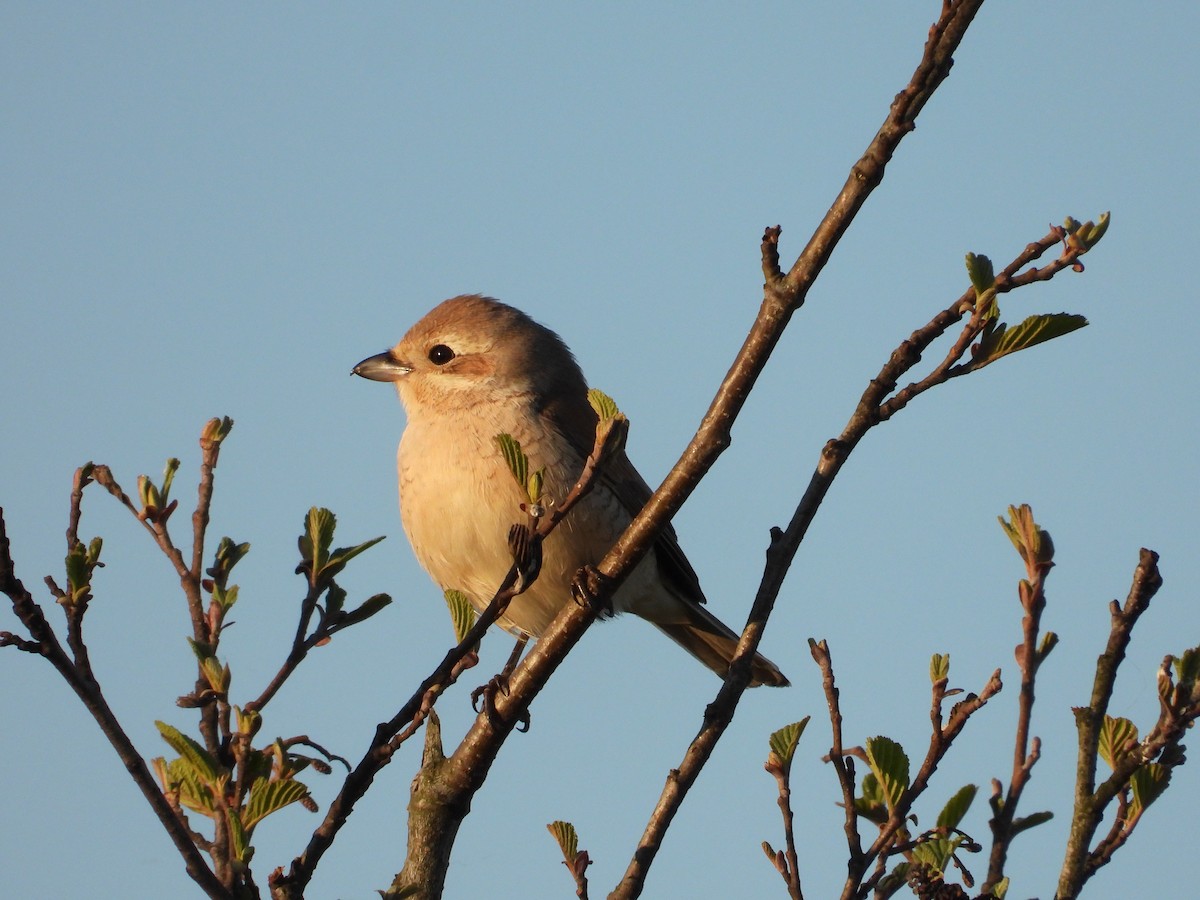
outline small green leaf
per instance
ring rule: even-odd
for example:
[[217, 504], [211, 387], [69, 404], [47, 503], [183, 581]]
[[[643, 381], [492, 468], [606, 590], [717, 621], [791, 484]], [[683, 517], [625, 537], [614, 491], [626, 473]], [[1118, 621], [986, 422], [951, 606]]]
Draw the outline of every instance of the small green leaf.
[[231, 675], [228, 665], [222, 666], [216, 656], [209, 656], [200, 661], [200, 669], [213, 691], [224, 695], [228, 691]]
[[1053, 818], [1053, 813], [1049, 811], [1040, 811], [1024, 817], [1018, 817], [1014, 819], [1012, 829], [1013, 836], [1031, 828], [1049, 821]]
[[526, 494], [531, 503], [537, 504], [541, 501], [544, 484], [544, 469], [540, 469], [528, 475], [528, 482], [526, 486]]
[[181, 804], [194, 811], [210, 817], [214, 817], [216, 808], [214, 793], [214, 785], [220, 784], [223, 780], [219, 779], [215, 782], [205, 781], [187, 759], [180, 757], [165, 765], [167, 781], [177, 793]]
[[889, 811], [894, 810], [909, 784], [909, 760], [900, 744], [884, 736], [877, 736], [866, 740], [866, 755], [871, 771], [877, 778]]
[[999, 881], [993, 888], [992, 893], [996, 900], [1004, 900], [1005, 897], [1009, 888], [1010, 882], [1009, 878], [1006, 876]]
[[949, 654], [935, 654], [931, 655], [930, 668], [930, 675], [931, 683], [935, 684], [944, 679], [948, 678], [949, 666], [950, 658]]
[[855, 808], [859, 815], [876, 824], [882, 824], [887, 818], [887, 807], [885, 797], [879, 781], [873, 772], [869, 772], [864, 775], [861, 786], [862, 796], [855, 798]]
[[455, 634], [456, 640], [461, 643], [476, 621], [477, 615], [476, 611], [465, 594], [457, 590], [447, 589], [444, 594], [450, 613]]
[[1139, 767], [1133, 774], [1131, 781], [1133, 800], [1131, 807], [1131, 811], [1134, 817], [1138, 816], [1156, 800], [1168, 787], [1171, 775], [1171, 769], [1159, 763], [1153, 762], [1148, 762]]
[[1036, 563], [1047, 564], [1053, 562], [1054, 546], [1050, 534], [1036, 523], [1031, 508], [1028, 504], [1023, 504], [1019, 507], [1009, 506], [1010, 521], [999, 518], [1000, 524], [1023, 560], [1028, 564]]
[[1044, 660], [1057, 645], [1059, 638], [1055, 632], [1051, 631], [1046, 631], [1043, 636], [1037, 651], [1039, 660]]
[[587, 398], [601, 422], [614, 418], [620, 414], [619, 408], [612, 398], [600, 390], [593, 388], [588, 391]]
[[301, 540], [301, 548], [302, 558], [311, 564], [311, 571], [318, 574], [329, 560], [329, 551], [336, 526], [336, 517], [329, 509], [313, 507], [306, 516], [304, 534]]
[[85, 561], [89, 569], [93, 568], [101, 564], [99, 560], [103, 544], [102, 538], [96, 535], [89, 543], [87, 548]]
[[953, 839], [939, 837], [924, 841], [913, 848], [914, 860], [927, 866], [940, 873], [944, 873], [953, 854], [962, 841], [961, 837]]
[[1135, 725], [1129, 719], [1122, 717], [1114, 717], [1106, 715], [1100, 731], [1098, 746], [1099, 755], [1111, 768], [1115, 769], [1118, 761], [1124, 756], [1130, 743], [1138, 741], [1138, 731]]
[[1185, 650], [1180, 656], [1173, 658], [1173, 665], [1178, 683], [1190, 692], [1190, 688], [1200, 679], [1200, 647]]
[[172, 483], [176, 473], [180, 465], [180, 459], [172, 457], [167, 460], [164, 469], [162, 482], [161, 495], [162, 501], [165, 503], [168, 499]]
[[1029, 317], [1019, 324], [1011, 328], [1002, 323], [982, 336], [971, 365], [976, 370], [1005, 356], [1070, 333], [1087, 325], [1087, 320], [1083, 315], [1059, 313], [1035, 315]]
[[237, 810], [230, 807], [227, 811], [233, 855], [236, 862], [245, 864], [248, 855], [252, 849], [249, 843], [248, 828], [244, 826]]
[[578, 836], [575, 828], [571, 823], [559, 820], [547, 824], [547, 828], [556, 841], [565, 859], [572, 860], [578, 855]]
[[90, 590], [90, 582], [91, 570], [87, 563], [87, 550], [82, 543], [77, 541], [65, 558], [65, 566], [68, 584], [67, 601], [74, 604]]
[[965, 260], [969, 277], [979, 299], [982, 300], [984, 293], [994, 287], [995, 281], [993, 264], [987, 256], [967, 252]]
[[355, 609], [343, 615], [338, 624], [339, 629], [367, 620], [393, 602], [391, 597], [385, 593], [381, 593], [372, 596]]
[[211, 785], [216, 783], [223, 773], [221, 768], [203, 747], [194, 740], [173, 727], [161, 721], [154, 722], [162, 737], [175, 752], [192, 767], [203, 780]]
[[214, 600], [225, 613], [234, 606], [237, 601], [239, 587], [235, 585], [227, 588], [223, 588], [218, 585], [214, 585], [214, 589], [212, 595]]
[[790, 768], [798, 743], [811, 717], [806, 717], [801, 720], [787, 725], [771, 734], [769, 740], [770, 754], [769, 763], [774, 762], [786, 773]]
[[319, 572], [321, 579], [329, 579], [340, 573], [349, 561], [384, 540], [386, 536], [380, 536], [353, 547], [345, 548], [338, 548], [332, 551], [327, 562], [320, 568]]
[[259, 822], [267, 816], [303, 799], [309, 792], [305, 785], [292, 779], [271, 781], [260, 779], [253, 783], [249, 799], [245, 808], [245, 827], [249, 832]]
[[939, 828], [956, 829], [969, 809], [977, 793], [977, 785], [969, 784], [961, 788], [950, 799], [939, 814], [936, 824]]
[[529, 462], [518, 441], [507, 433], [502, 433], [495, 436], [495, 440], [508, 467], [520, 488], [524, 491], [528, 483]]

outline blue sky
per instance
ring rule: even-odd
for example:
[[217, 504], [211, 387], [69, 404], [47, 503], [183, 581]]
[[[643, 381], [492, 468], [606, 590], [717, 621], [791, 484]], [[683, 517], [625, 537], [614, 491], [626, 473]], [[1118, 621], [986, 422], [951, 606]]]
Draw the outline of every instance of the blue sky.
[[[394, 606], [316, 653], [269, 710], [264, 734], [306, 734], [353, 758], [452, 639], [440, 596], [415, 563], [399, 528], [392, 457], [404, 417], [389, 389], [347, 376], [353, 363], [392, 344], [433, 304], [457, 293], [483, 291], [521, 307], [565, 337], [588, 375], [631, 416], [630, 455], [655, 484], [684, 447], [754, 317], [761, 296], [758, 243], [764, 225], [782, 224], [784, 259], [795, 257], [915, 66], [937, 2], [920, 4], [598, 5], [256, 5], [8, 3], [0, 11], [0, 279], [4, 286], [0, 494], [20, 574], [31, 587], [60, 570], [71, 472], [87, 459], [109, 464], [127, 489], [173, 454], [184, 459], [175, 494], [192, 498], [199, 426], [213, 414], [237, 420], [218, 473], [213, 531], [254, 545], [238, 572], [242, 598], [225, 644], [238, 697], [256, 695], [283, 656], [300, 596], [294, 539], [310, 505], [333, 508], [345, 542], [389, 535], [346, 573], [351, 596], [389, 591]], [[1034, 729], [1045, 746], [1024, 804], [1059, 816], [1013, 846], [1014, 896], [1051, 895], [1061, 855], [1075, 754], [1071, 705], [1084, 703], [1107, 628], [1106, 602], [1126, 594], [1139, 546], [1159, 550], [1166, 584], [1137, 632], [1112, 711], [1148, 727], [1155, 712], [1154, 675], [1163, 655], [1200, 643], [1194, 327], [1196, 9], [1100, 4], [989, 4], [975, 22], [953, 69], [791, 326], [734, 431], [734, 442], [675, 523], [716, 611], [735, 623], [754, 595], [770, 527], [789, 518], [824, 441], [841, 430], [863, 387], [897, 343], [965, 289], [964, 252], [988, 253], [1000, 266], [1054, 222], [1113, 210], [1113, 225], [1084, 272], [1006, 298], [1007, 317], [1064, 310], [1088, 315], [1091, 327], [934, 391], [867, 438], [835, 485], [793, 568], [763, 646], [796, 686], [750, 694], [653, 868], [648, 897], [784, 896], [758, 845], [781, 840], [772, 780], [761, 770], [770, 731], [811, 713], [795, 787], [804, 882], [811, 896], [829, 896], [841, 879], [843, 850], [820, 683], [804, 641], [827, 638], [839, 673], [849, 742], [885, 733], [919, 756], [927, 739], [928, 655], [950, 651], [952, 683], [976, 691], [999, 666], [1008, 687], [969, 727], [919, 816], [932, 822], [942, 800], [967, 781], [984, 788], [965, 826], [985, 838], [987, 782], [1010, 776], [1020, 565], [994, 519], [1011, 503], [1029, 502], [1059, 548], [1045, 621], [1063, 640], [1042, 671]], [[461, 833], [447, 896], [568, 896], [572, 889], [544, 823], [573, 820], [591, 857], [594, 894], [614, 884], [718, 682], [650, 629], [632, 618], [594, 628], [535, 706], [532, 732], [510, 740]], [[6, 889], [22, 896], [201, 896], [93, 723], [46, 664], [11, 650], [0, 654]], [[191, 723], [173, 701], [193, 680], [177, 583], [133, 521], [97, 490], [86, 497], [83, 532], [107, 539], [88, 628], [96, 669], [111, 701], [146, 756], [164, 753], [152, 720]], [[400, 753], [320, 867], [312, 897], [373, 897], [402, 863], [404, 808], [419, 746]], [[1098, 895], [1173, 895], [1182, 889], [1199, 776], [1189, 765], [1092, 889]], [[259, 881], [297, 852], [318, 819], [296, 808], [267, 821], [257, 832]], [[497, 635], [485, 645], [484, 667], [438, 706], [449, 741], [471, 721], [465, 690], [502, 664], [509, 642]], [[323, 809], [334, 780], [311, 778]]]

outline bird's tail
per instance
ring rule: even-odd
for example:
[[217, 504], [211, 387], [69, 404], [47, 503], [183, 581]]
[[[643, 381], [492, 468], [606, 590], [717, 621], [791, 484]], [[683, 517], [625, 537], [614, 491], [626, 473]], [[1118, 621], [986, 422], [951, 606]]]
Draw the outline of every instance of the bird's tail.
[[[684, 607], [687, 611], [688, 620], [680, 622], [653, 622], [658, 628], [720, 677], [725, 677], [740, 637], [704, 607], [695, 603], [687, 603]], [[790, 682], [775, 664], [761, 654], [755, 653], [752, 662], [752, 678], [750, 686], [767, 685], [777, 687], [789, 686]]]

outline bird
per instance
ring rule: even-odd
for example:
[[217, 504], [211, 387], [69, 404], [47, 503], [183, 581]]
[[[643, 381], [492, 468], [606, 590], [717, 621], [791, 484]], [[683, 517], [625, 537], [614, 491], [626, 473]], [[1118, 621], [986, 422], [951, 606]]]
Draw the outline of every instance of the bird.
[[[462, 295], [443, 301], [413, 325], [395, 347], [360, 361], [351, 372], [369, 380], [394, 383], [407, 419], [397, 452], [401, 522], [416, 558], [440, 589], [461, 591], [478, 611], [486, 608], [514, 562], [507, 536], [528, 498], [511, 473], [495, 441], [504, 432], [518, 441], [533, 470], [544, 469], [542, 497], [561, 500], [575, 483], [594, 444], [598, 416], [587, 399], [588, 385], [578, 363], [560, 336], [514, 307], [483, 295]], [[514, 598], [496, 624], [520, 638], [539, 637], [565, 604], [572, 602], [570, 586], [579, 568], [598, 563], [649, 498], [651, 491], [622, 448], [606, 461], [593, 488], [545, 539], [539, 576], [525, 591]], [[630, 613], [650, 622], [723, 679], [740, 636], [709, 611], [696, 574], [669, 525], [612, 598], [610, 614]], [[754, 654], [751, 685], [787, 686], [788, 678], [763, 655]]]

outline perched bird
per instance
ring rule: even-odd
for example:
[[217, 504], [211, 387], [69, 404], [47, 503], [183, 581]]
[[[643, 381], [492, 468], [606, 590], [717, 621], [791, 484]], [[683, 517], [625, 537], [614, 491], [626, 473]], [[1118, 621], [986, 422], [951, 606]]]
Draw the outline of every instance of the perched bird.
[[[597, 415], [587, 400], [587, 385], [578, 364], [560, 337], [515, 308], [483, 296], [466, 295], [447, 300], [430, 311], [390, 350], [359, 362], [353, 373], [372, 380], [394, 382], [408, 419], [398, 450], [400, 508], [404, 529], [419, 562], [441, 588], [462, 591], [480, 611], [489, 603], [513, 562], [507, 538], [511, 524], [524, 519], [519, 505], [526, 499], [501, 456], [494, 437], [507, 432], [519, 442], [533, 469], [544, 467], [543, 497], [561, 500], [575, 483], [594, 444]], [[579, 568], [599, 562], [652, 493], [622, 450], [608, 460], [594, 488], [543, 542], [540, 575], [527, 591], [513, 599], [498, 624], [517, 635], [540, 636], [571, 597], [570, 584]], [[651, 622], [718, 675], [725, 676], [739, 636], [708, 611], [695, 573], [669, 527], [613, 597], [613, 612], [630, 612]], [[787, 678], [766, 657], [754, 656], [751, 683], [786, 686]]]

